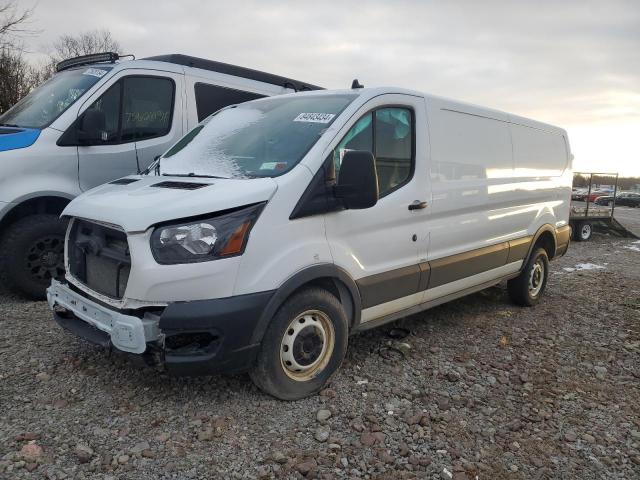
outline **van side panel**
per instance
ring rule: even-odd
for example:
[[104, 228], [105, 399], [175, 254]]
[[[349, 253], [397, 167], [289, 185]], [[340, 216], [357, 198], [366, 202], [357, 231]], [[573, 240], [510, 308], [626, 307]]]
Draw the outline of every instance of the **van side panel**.
[[506, 114], [461, 105], [439, 99], [427, 98], [431, 143], [431, 160], [430, 171], [433, 194], [430, 223], [431, 240], [428, 258], [432, 260], [454, 255], [500, 243], [513, 238], [526, 235], [524, 225], [518, 225], [511, 221], [510, 214], [519, 207], [518, 197], [507, 187], [512, 182], [513, 166], [511, 139]]
[[433, 193], [429, 261], [531, 236], [544, 224], [558, 227], [567, 224], [570, 193], [570, 158], [562, 131], [536, 122], [514, 117], [495, 111], [435, 98], [427, 98], [430, 132], [432, 141], [431, 174]]
[[514, 177], [538, 177], [542, 176], [551, 177], [559, 177], [568, 166], [568, 155], [564, 137], [556, 132], [551, 132], [528, 126], [513, 123], [509, 125], [512, 137], [514, 162]]
[[570, 200], [572, 180], [571, 158], [566, 139], [566, 134], [559, 129], [549, 129], [531, 120], [524, 124], [518, 119], [518, 123], [510, 123], [514, 156], [514, 188], [525, 205], [538, 207], [534, 209], [528, 209], [518, 213], [518, 222], [526, 224], [531, 235], [543, 225], [548, 224], [557, 228], [567, 225], [570, 211]]

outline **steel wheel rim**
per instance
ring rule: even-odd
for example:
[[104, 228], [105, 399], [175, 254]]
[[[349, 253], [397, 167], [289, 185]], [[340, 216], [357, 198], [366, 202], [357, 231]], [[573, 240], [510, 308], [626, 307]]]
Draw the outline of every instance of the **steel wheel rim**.
[[582, 226], [581, 231], [582, 238], [588, 238], [591, 234], [591, 226], [587, 224], [586, 224]]
[[540, 258], [538, 258], [532, 267], [529, 279], [529, 291], [532, 297], [536, 297], [540, 292], [544, 283], [545, 273], [545, 266], [543, 260]]
[[28, 250], [25, 258], [25, 262], [27, 269], [34, 278], [41, 282], [48, 282], [53, 278], [59, 278], [64, 275], [64, 240], [57, 236], [46, 236], [33, 243]]
[[307, 381], [317, 376], [327, 365], [332, 355], [335, 344], [335, 331], [332, 322], [326, 314], [318, 310], [307, 310], [295, 317], [284, 332], [280, 348], [280, 359], [283, 370], [288, 377], [296, 381]]

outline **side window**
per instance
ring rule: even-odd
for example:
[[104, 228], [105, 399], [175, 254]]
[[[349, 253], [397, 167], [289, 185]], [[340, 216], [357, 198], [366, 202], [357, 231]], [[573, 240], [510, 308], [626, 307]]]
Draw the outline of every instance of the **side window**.
[[86, 110], [92, 110], [100, 112], [104, 115], [104, 124], [100, 131], [100, 140], [104, 143], [114, 143], [119, 141], [120, 102], [121, 94], [121, 83], [119, 82], [111, 87], [97, 100]]
[[408, 181], [412, 172], [413, 151], [412, 118], [411, 112], [407, 109], [399, 108], [385, 108], [375, 111], [375, 153], [380, 195], [387, 193]]
[[155, 77], [125, 77], [113, 85], [89, 107], [63, 135], [57, 143], [62, 146], [81, 145], [100, 145], [126, 143], [165, 135], [170, 132], [174, 102], [174, 83], [171, 79]]
[[196, 83], [194, 89], [198, 119], [198, 123], [213, 113], [229, 105], [237, 104], [264, 97], [264, 95], [202, 83]]
[[122, 142], [136, 141], [166, 135], [171, 129], [172, 112], [174, 103], [174, 84], [172, 80], [164, 78], [146, 77], [129, 77], [124, 79], [122, 131]]
[[410, 179], [414, 164], [413, 147], [414, 138], [413, 131], [413, 118], [411, 110], [398, 107], [391, 107], [378, 109], [363, 116], [349, 131], [335, 149], [333, 153], [334, 164], [338, 173], [345, 150], [362, 150], [372, 152], [376, 160], [380, 196], [384, 196], [399, 187]]

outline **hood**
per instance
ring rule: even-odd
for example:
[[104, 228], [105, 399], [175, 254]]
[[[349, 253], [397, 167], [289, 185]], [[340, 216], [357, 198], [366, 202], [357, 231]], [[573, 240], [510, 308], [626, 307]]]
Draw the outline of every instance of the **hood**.
[[141, 232], [158, 223], [211, 213], [269, 200], [278, 188], [276, 182], [270, 178], [248, 179], [221, 179], [213, 178], [154, 176], [141, 176], [137, 175], [123, 178], [95, 188], [81, 195], [72, 201], [64, 211], [62, 215], [77, 217], [104, 222], [122, 227], [127, 232]]
[[0, 151], [14, 150], [17, 149], [26, 148], [34, 144], [40, 134], [40, 130], [27, 128], [7, 127], [2, 126], [0, 129]]

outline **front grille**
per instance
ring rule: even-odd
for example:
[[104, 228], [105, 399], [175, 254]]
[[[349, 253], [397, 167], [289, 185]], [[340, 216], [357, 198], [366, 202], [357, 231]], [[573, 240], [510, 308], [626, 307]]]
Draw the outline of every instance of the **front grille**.
[[121, 299], [126, 289], [131, 266], [129, 249], [126, 234], [118, 230], [83, 220], [75, 220], [70, 232], [68, 242], [69, 271], [72, 276], [94, 291], [115, 299]]

